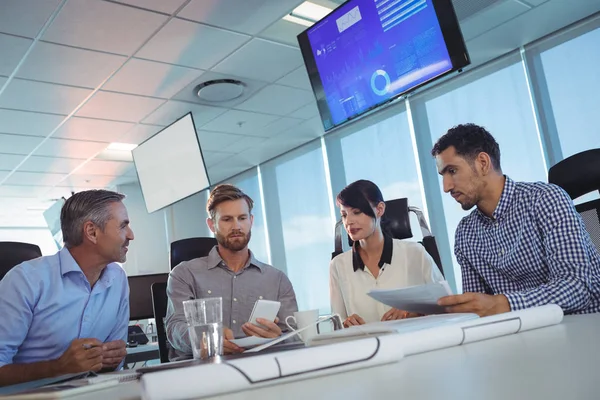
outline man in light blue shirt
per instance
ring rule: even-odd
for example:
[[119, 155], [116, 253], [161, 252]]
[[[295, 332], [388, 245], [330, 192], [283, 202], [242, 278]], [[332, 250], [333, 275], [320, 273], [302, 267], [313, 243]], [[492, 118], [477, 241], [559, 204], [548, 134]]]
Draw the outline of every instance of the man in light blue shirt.
[[13, 384], [70, 373], [119, 369], [126, 354], [126, 342], [129, 317], [129, 289], [125, 272], [116, 262], [125, 262], [129, 241], [134, 239], [121, 194], [104, 190], [90, 190], [75, 194], [67, 200], [61, 211], [61, 226], [65, 247], [56, 254], [25, 262], [11, 269], [0, 282], [0, 314], [2, 318], [0, 325], [0, 386]]

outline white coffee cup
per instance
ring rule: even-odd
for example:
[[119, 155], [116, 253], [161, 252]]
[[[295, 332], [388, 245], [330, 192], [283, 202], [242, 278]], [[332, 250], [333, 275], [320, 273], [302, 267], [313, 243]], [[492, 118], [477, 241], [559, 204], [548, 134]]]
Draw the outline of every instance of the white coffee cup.
[[[302, 340], [302, 341], [306, 343], [308, 339], [318, 334], [317, 327], [316, 323], [319, 317], [319, 309], [312, 309], [314, 310], [300, 311], [294, 312], [293, 316], [291, 315], [286, 318], [285, 322], [288, 328], [293, 331], [302, 329], [312, 324], [312, 326], [304, 330], [298, 334]], [[293, 328], [289, 322], [291, 318], [294, 322], [297, 328]]]

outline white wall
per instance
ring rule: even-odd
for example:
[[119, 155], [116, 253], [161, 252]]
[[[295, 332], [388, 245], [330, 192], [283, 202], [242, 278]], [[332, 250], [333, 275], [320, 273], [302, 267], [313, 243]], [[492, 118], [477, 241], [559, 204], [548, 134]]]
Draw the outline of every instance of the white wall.
[[206, 191], [196, 194], [162, 210], [149, 214], [147, 211], [139, 184], [132, 183], [117, 186], [116, 190], [127, 196], [124, 202], [128, 210], [131, 225], [135, 238], [130, 245], [127, 260], [123, 267], [129, 276], [169, 272], [170, 268], [169, 262], [170, 258], [169, 252], [170, 242], [191, 237], [207, 237], [212, 235], [206, 224]]

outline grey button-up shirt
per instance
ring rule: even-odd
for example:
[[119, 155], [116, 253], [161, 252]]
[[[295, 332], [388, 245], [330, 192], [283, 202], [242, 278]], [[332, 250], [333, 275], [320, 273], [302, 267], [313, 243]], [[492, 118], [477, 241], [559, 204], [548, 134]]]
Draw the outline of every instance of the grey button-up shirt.
[[236, 273], [229, 269], [220, 256], [215, 245], [208, 256], [183, 262], [171, 271], [167, 286], [168, 303], [166, 317], [166, 325], [167, 337], [170, 345], [169, 358], [174, 360], [192, 357], [192, 353], [182, 301], [210, 297], [223, 297], [223, 325], [232, 329], [235, 338], [246, 336], [240, 326], [248, 321], [255, 302], [260, 299], [279, 301], [281, 305], [278, 315], [280, 328], [285, 331], [285, 318], [297, 311], [297, 302], [291, 282], [283, 272], [256, 260], [251, 251], [249, 260], [242, 270]]

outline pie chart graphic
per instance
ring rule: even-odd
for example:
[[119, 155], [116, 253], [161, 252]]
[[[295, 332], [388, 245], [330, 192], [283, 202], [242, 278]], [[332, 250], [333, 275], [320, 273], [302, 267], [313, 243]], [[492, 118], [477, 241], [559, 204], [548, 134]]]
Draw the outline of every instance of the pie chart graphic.
[[371, 87], [374, 93], [379, 96], [383, 96], [387, 94], [389, 90], [391, 83], [390, 78], [386, 71], [382, 70], [383, 69], [378, 69], [372, 74], [371, 79]]

